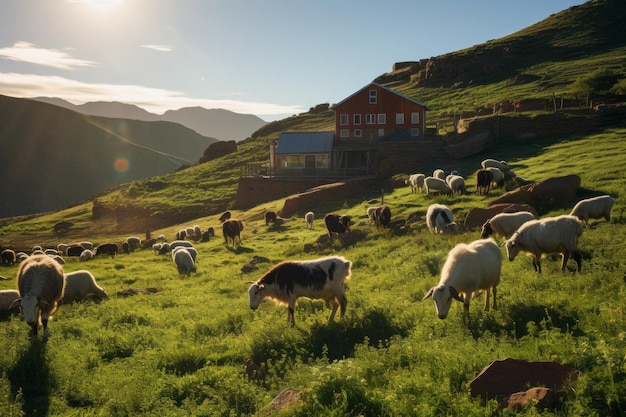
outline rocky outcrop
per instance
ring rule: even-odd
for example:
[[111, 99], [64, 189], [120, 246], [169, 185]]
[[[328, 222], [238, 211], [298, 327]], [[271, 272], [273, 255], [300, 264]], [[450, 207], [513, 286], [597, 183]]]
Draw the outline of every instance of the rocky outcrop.
[[527, 211], [532, 213], [536, 218], [539, 215], [533, 206], [527, 204], [503, 203], [492, 205], [487, 208], [472, 208], [468, 213], [465, 219], [464, 226], [464, 230], [472, 230], [477, 228], [481, 228], [486, 221], [496, 215], [502, 213], [511, 213], [521, 211]]
[[489, 207], [499, 204], [507, 203], [528, 204], [532, 204], [556, 201], [569, 201], [574, 200], [582, 179], [577, 175], [566, 175], [566, 176], [550, 178], [544, 181], [523, 186], [502, 195], [488, 204]]
[[[555, 393], [561, 390], [566, 382], [575, 379], [578, 371], [570, 367], [553, 362], [535, 362], [508, 358], [503, 360], [494, 361], [483, 369], [478, 376], [469, 383], [471, 395], [486, 400], [497, 399], [500, 405], [505, 407], [510, 405], [515, 408], [523, 407], [528, 404], [528, 400], [532, 398], [537, 399], [541, 398], [544, 406], [554, 407], [556, 400]], [[544, 389], [528, 389], [528, 387], [540, 387]]]
[[229, 141], [219, 141], [212, 144], [204, 151], [203, 155], [198, 162], [199, 164], [207, 162], [224, 156], [236, 151], [237, 149], [237, 142], [233, 140]]

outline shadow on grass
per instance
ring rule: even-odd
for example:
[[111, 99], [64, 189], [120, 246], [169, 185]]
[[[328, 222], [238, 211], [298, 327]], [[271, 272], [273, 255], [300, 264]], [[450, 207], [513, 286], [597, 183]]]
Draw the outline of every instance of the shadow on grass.
[[25, 416], [42, 417], [47, 416], [50, 403], [50, 387], [53, 379], [45, 359], [45, 353], [46, 343], [39, 340], [35, 340], [30, 345], [28, 349], [22, 352], [15, 363], [7, 372], [7, 376], [11, 384], [11, 390], [14, 397], [21, 396], [23, 399], [23, 410]]

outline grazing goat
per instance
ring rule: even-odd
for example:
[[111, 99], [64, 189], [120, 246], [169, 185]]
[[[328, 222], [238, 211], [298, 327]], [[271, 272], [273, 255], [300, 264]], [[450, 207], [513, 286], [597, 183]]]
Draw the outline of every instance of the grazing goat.
[[489, 311], [489, 299], [490, 291], [493, 292], [493, 308], [496, 309], [496, 288], [500, 281], [502, 256], [499, 246], [491, 239], [480, 239], [467, 244], [463, 243], [458, 244], [450, 251], [442, 269], [440, 281], [438, 285], [430, 289], [425, 295], [422, 301], [432, 296], [435, 303], [437, 314], [440, 319], [446, 319], [453, 299], [464, 303], [464, 311], [469, 321], [469, 306], [473, 294], [482, 290], [486, 292], [484, 310]]
[[241, 238], [240, 234], [243, 229], [243, 223], [236, 219], [229, 219], [224, 221], [222, 225], [223, 233], [225, 241], [226, 246], [230, 245], [229, 244], [229, 239], [232, 243], [233, 248], [238, 240], [241, 245]]
[[577, 248], [578, 238], [582, 235], [583, 229], [582, 224], [577, 217], [569, 215], [554, 216], [525, 222], [505, 243], [508, 259], [512, 262], [520, 251], [529, 252], [533, 257], [533, 265], [536, 272], [541, 273], [541, 255], [545, 253], [560, 253], [562, 257], [561, 270], [564, 270], [569, 257], [573, 257], [577, 264], [577, 270], [581, 273], [581, 255]]
[[351, 217], [346, 215], [328, 214], [324, 218], [328, 233], [331, 241], [332, 241], [335, 233], [340, 234], [350, 232]]
[[46, 255], [31, 255], [20, 264], [17, 276], [17, 286], [21, 297], [13, 302], [21, 304], [25, 320], [32, 330], [31, 335], [33, 339], [37, 336], [39, 325], [43, 326], [43, 341], [47, 340], [49, 336], [47, 325], [49, 319], [57, 309], [58, 303], [63, 298], [64, 282], [64, 276], [62, 266]]
[[331, 256], [313, 260], [303, 261], [284, 261], [271, 268], [262, 278], [252, 283], [248, 291], [251, 310], [256, 310], [261, 302], [266, 298], [272, 299], [279, 304], [287, 305], [288, 309], [287, 322], [295, 326], [294, 314], [297, 298], [306, 297], [312, 299], [322, 299], [332, 305], [332, 311], [329, 318], [329, 323], [334, 319], [337, 309], [340, 309], [340, 317], [344, 316], [347, 304], [347, 299], [345, 295], [344, 281], [350, 278], [352, 262], [340, 256]]

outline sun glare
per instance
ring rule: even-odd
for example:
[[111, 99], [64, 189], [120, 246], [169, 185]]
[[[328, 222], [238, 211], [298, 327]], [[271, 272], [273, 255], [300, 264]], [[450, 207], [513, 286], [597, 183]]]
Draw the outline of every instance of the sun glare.
[[123, 0], [83, 0], [84, 3], [97, 8], [102, 9], [109, 9], [113, 8], [117, 6], [123, 2]]

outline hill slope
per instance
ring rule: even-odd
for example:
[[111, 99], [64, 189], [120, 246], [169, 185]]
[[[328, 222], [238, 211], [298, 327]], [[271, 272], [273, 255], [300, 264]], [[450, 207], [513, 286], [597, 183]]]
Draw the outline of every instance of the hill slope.
[[0, 217], [10, 216], [56, 210], [81, 201], [125, 182], [162, 175], [175, 170], [181, 166], [195, 163], [207, 147], [217, 140], [202, 136], [184, 126], [167, 122], [151, 123], [131, 120], [91, 117], [56, 106], [31, 100], [0, 96], [0, 145], [3, 150], [0, 156], [0, 175], [6, 179], [4, 191], [9, 197], [0, 201]]

